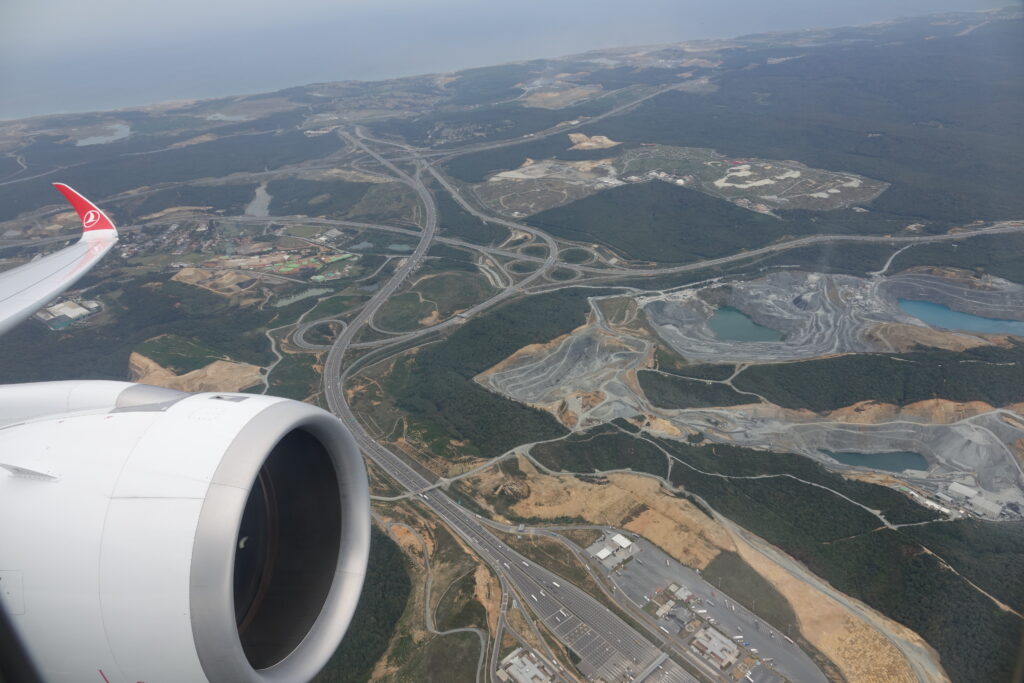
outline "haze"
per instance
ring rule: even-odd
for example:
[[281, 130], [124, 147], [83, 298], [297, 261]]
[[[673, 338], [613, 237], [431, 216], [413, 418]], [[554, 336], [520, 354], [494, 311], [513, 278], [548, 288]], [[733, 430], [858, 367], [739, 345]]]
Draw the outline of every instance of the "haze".
[[239, 0], [159, 2], [152, 0], [102, 0], [98, 2], [12, 0], [0, 10], [0, 120], [50, 113], [108, 109], [167, 101], [259, 92], [314, 82], [345, 80], [372, 80], [569, 54], [597, 48], [710, 38], [789, 29], [860, 24], [922, 13], [990, 8], [992, 0], [863, 0], [859, 2], [733, 0], [725, 5], [699, 0], [590, 1], [481, 3], [470, 0], [441, 0], [429, 4], [407, 0], [298, 0], [272, 5]]

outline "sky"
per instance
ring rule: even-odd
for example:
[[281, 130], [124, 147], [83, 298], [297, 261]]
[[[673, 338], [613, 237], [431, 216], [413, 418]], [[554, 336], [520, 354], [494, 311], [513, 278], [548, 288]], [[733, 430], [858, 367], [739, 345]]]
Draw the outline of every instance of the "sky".
[[570, 54], [606, 47], [650, 44], [802, 28], [854, 25], [933, 12], [984, 9], [1007, 4], [1014, 0], [813, 0], [503, 0], [290, 0], [272, 3], [259, 0], [0, 0], [0, 120], [49, 113], [77, 112], [143, 105], [165, 101], [264, 92], [307, 83], [343, 80], [373, 80]]

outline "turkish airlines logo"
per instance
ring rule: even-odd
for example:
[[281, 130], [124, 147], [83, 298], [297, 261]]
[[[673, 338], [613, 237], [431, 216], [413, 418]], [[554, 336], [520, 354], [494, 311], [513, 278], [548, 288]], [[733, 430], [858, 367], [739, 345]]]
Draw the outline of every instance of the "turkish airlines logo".
[[83, 226], [87, 229], [91, 228], [100, 221], [101, 215], [99, 211], [94, 209], [89, 211], [82, 217]]

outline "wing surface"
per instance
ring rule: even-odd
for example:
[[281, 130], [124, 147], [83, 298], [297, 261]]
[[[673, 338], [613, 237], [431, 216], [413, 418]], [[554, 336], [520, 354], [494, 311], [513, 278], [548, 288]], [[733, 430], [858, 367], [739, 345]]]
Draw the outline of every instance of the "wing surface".
[[82, 223], [83, 231], [81, 238], [74, 244], [55, 253], [7, 271], [0, 273], [0, 334], [4, 333], [25, 319], [70, 287], [89, 271], [110, 249], [118, 240], [116, 228], [107, 216], [90, 201], [66, 185], [55, 183], [55, 187], [62, 193], [76, 211]]

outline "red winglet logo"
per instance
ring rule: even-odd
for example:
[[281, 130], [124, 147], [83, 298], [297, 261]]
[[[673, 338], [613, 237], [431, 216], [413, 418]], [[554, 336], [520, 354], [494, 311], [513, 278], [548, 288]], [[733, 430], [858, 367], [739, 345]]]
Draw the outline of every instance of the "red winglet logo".
[[68, 186], [61, 183], [54, 183], [54, 187], [61, 192], [77, 213], [82, 223], [84, 231], [115, 230], [115, 226], [104, 213], [89, 200]]

